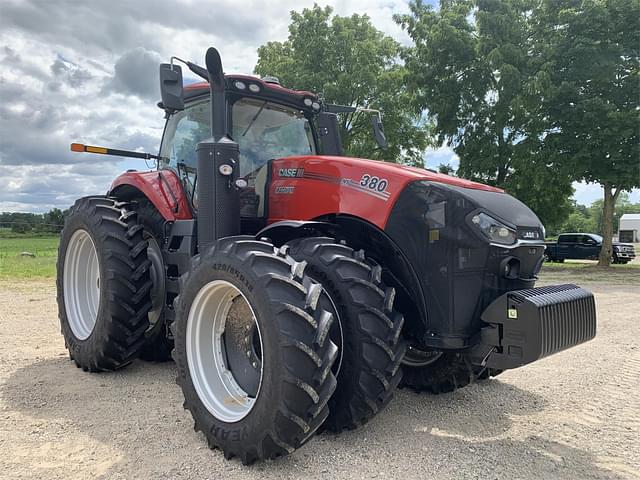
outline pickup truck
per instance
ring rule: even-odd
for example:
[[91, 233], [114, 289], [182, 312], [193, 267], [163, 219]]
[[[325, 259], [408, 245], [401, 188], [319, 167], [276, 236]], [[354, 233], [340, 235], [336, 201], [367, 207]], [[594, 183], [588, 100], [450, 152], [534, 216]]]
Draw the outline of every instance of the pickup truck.
[[[597, 260], [599, 256], [603, 239], [600, 235], [588, 233], [566, 233], [559, 235], [557, 242], [545, 242], [546, 247], [544, 256], [546, 261], [557, 262], [562, 262], [566, 259], [580, 259]], [[614, 242], [613, 247], [612, 263], [625, 264], [632, 260], [635, 256], [634, 246], [631, 244], [625, 244]]]

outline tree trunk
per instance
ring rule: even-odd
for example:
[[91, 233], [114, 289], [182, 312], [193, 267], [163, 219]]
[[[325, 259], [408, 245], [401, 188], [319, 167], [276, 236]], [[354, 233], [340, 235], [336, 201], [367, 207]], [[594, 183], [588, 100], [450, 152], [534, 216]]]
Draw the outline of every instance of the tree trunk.
[[612, 247], [613, 225], [613, 221], [615, 202], [621, 189], [619, 187], [615, 193], [613, 193], [611, 184], [607, 182], [603, 183], [604, 191], [603, 214], [602, 218], [603, 228], [603, 240], [598, 263], [598, 266], [610, 266], [613, 251]]

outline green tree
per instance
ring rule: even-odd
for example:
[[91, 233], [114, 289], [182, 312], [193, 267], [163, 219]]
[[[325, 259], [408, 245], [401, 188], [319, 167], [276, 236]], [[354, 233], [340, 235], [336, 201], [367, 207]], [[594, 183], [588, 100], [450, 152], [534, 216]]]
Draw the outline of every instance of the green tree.
[[565, 221], [555, 230], [548, 232], [555, 234], [573, 232], [600, 233], [597, 223], [597, 218], [594, 217], [591, 210], [583, 205], [577, 204], [574, 200], [572, 203], [572, 210]]
[[544, 123], [544, 152], [553, 161], [560, 161], [569, 167], [577, 179], [602, 184], [604, 191], [601, 207], [603, 246], [598, 265], [610, 265], [614, 224], [614, 207], [622, 192], [640, 186], [640, 142], [638, 126], [640, 111], [640, 0], [544, 0], [533, 18], [534, 52], [541, 66], [536, 83], [536, 95], [539, 99], [536, 117]]
[[60, 233], [63, 227], [65, 218], [67, 211], [63, 211], [58, 208], [53, 208], [48, 212], [44, 214], [44, 221], [47, 231], [56, 233]]
[[[588, 207], [572, 201], [572, 209], [570, 214], [563, 224], [555, 230], [548, 231], [548, 233], [554, 234], [570, 232], [583, 232], [603, 234], [603, 198], [595, 201]], [[618, 232], [620, 217], [626, 213], [640, 213], [640, 203], [631, 203], [628, 193], [622, 192], [618, 197], [614, 208], [613, 225], [613, 232]]]
[[301, 13], [292, 12], [288, 39], [283, 42], [269, 42], [258, 48], [259, 58], [254, 72], [261, 75], [276, 75], [285, 87], [318, 92], [324, 97], [324, 102], [382, 110], [385, 131], [389, 146], [385, 151], [378, 147], [372, 134], [371, 115], [366, 113], [340, 114], [341, 135], [345, 152], [352, 156], [422, 165], [422, 153], [428, 145], [428, 134], [422, 117], [414, 110], [410, 95], [405, 87], [405, 70], [398, 62], [400, 46], [395, 40], [379, 31], [372, 25], [368, 16], [355, 14], [349, 17], [332, 16], [332, 8], [315, 6], [310, 9], [303, 9]]
[[456, 170], [452, 166], [448, 164], [440, 163], [437, 170], [438, 172], [439, 173], [447, 175], [454, 176], [456, 175]]
[[403, 53], [409, 74], [407, 78], [418, 110], [426, 109], [435, 122], [434, 129], [439, 141], [451, 145], [460, 158], [459, 176], [501, 187], [525, 202], [538, 214], [547, 226], [554, 227], [562, 222], [570, 210], [571, 175], [558, 164], [549, 162], [543, 153], [536, 120], [530, 113], [537, 99], [531, 95], [531, 83], [534, 78], [536, 63], [531, 57], [530, 19], [532, 12], [532, 2], [521, 0], [441, 0], [438, 10], [418, 0], [410, 3], [410, 14], [395, 16], [395, 20], [407, 31], [414, 44]]

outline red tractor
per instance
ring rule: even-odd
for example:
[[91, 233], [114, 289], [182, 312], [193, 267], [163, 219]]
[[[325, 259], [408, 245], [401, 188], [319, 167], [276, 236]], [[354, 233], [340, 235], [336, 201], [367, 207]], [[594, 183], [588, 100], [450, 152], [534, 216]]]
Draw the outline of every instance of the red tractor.
[[[282, 88], [275, 79], [223, 74], [220, 56], [212, 47], [206, 54], [206, 69], [178, 59], [207, 81], [183, 87], [181, 68], [173, 63], [160, 65], [162, 104], [167, 120], [158, 155], [73, 144], [71, 150], [157, 159], [158, 169], [150, 172], [129, 171], [116, 178], [106, 195], [78, 199], [67, 218], [60, 245], [57, 276], [59, 315], [66, 345], [77, 366], [92, 372], [120, 369], [138, 356], [154, 360], [175, 359], [185, 404], [211, 447], [221, 448], [227, 458], [238, 456], [245, 463], [289, 454], [309, 440], [320, 427], [335, 432], [363, 425], [390, 401], [397, 385], [434, 393], [447, 392], [510, 368], [515, 368], [593, 338], [597, 327], [593, 294], [572, 284], [533, 288], [544, 254], [544, 229], [535, 214], [522, 203], [497, 188], [416, 168], [343, 156], [336, 115], [355, 108], [324, 104], [316, 94]], [[372, 112], [375, 137], [384, 144], [379, 114]]]

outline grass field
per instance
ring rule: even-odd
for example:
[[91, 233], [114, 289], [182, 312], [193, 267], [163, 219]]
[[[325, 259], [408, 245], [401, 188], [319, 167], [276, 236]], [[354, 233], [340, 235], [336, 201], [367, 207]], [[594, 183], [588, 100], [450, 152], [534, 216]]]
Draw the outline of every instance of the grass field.
[[[43, 237], [26, 237], [4, 238], [0, 238], [0, 279], [13, 278], [51, 278], [55, 276], [55, 266], [59, 241], [59, 237], [55, 236]], [[36, 257], [25, 256], [19, 255], [23, 252], [33, 253]]]
[[[55, 267], [59, 240], [58, 236], [38, 237], [25, 236], [17, 237], [14, 233], [12, 238], [3, 238], [0, 234], [0, 279], [15, 278], [55, 278]], [[612, 283], [623, 283], [630, 282], [635, 284], [640, 283], [640, 261], [635, 261], [627, 265], [613, 265], [609, 267], [596, 267], [596, 262], [588, 261], [567, 261], [563, 263], [545, 263], [540, 276], [542, 281], [557, 281], [562, 277], [566, 280], [567, 274], [575, 278], [575, 282], [588, 281], [601, 281], [604, 276]], [[32, 253], [35, 257], [21, 256], [22, 251]], [[640, 251], [640, 245], [636, 245], [636, 251]]]

